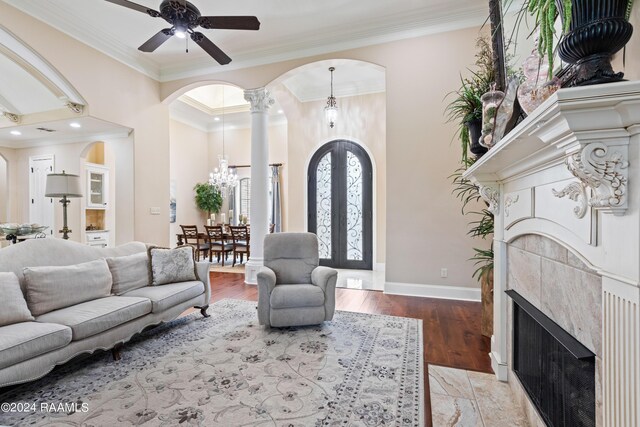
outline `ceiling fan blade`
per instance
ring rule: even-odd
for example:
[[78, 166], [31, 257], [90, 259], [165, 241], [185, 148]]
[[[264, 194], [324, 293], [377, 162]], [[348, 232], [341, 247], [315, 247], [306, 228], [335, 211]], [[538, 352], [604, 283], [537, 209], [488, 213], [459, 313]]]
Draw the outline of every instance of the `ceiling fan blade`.
[[260, 26], [259, 20], [254, 16], [204, 16], [199, 18], [198, 24], [203, 28], [208, 29], [222, 29], [245, 30], [259, 30]]
[[105, 0], [105, 1], [118, 5], [132, 9], [140, 12], [145, 13], [153, 17], [161, 17], [160, 13], [154, 10], [142, 5], [137, 4], [127, 0]]
[[192, 40], [196, 43], [220, 64], [225, 65], [231, 62], [231, 58], [227, 56], [224, 52], [209, 39], [200, 32], [195, 32], [191, 34]]
[[152, 52], [156, 50], [160, 46], [170, 38], [172, 37], [174, 33], [171, 29], [163, 29], [156, 34], [138, 48], [140, 51], [147, 52]]

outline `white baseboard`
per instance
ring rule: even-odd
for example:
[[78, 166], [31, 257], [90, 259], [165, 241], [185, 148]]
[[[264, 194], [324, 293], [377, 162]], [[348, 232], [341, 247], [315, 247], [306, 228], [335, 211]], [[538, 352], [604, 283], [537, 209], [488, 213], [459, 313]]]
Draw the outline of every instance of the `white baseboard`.
[[445, 299], [473, 301], [481, 301], [481, 289], [475, 288], [453, 286], [418, 284], [390, 282], [385, 282], [385, 294], [409, 296], [434, 298]]
[[374, 271], [386, 272], [385, 271], [385, 263], [376, 263], [374, 266]]

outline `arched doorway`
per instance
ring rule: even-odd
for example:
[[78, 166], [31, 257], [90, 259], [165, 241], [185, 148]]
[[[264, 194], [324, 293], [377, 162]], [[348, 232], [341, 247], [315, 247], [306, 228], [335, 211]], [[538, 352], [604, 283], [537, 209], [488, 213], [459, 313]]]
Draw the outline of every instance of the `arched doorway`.
[[309, 165], [308, 174], [308, 231], [318, 234], [321, 265], [337, 268], [358, 269], [372, 269], [373, 236], [372, 225], [373, 220], [372, 187], [373, 180], [371, 159], [363, 148], [354, 142], [346, 140], [334, 140], [322, 146], [313, 156]]

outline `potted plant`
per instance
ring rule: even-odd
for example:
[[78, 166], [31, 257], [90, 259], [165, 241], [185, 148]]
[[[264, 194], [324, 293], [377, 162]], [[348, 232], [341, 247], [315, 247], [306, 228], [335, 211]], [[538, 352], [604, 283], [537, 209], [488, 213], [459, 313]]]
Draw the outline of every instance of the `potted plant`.
[[[453, 184], [453, 193], [462, 203], [461, 214], [476, 217], [469, 223], [470, 227], [466, 233], [472, 237], [485, 240], [493, 235], [494, 229], [494, 215], [486, 208], [479, 211], [468, 210], [468, 207], [482, 200], [477, 186], [462, 176], [467, 167], [473, 164], [473, 159], [468, 165], [464, 165], [451, 176]], [[486, 336], [491, 336], [493, 329], [493, 279], [494, 255], [492, 242], [487, 249], [474, 247], [475, 254], [470, 260], [475, 262], [476, 269], [472, 276], [481, 283], [482, 306], [482, 314], [481, 333]]]
[[611, 64], [611, 59], [614, 54], [624, 47], [631, 37], [633, 29], [628, 21], [634, 0], [527, 0], [520, 12], [526, 11], [535, 17], [536, 26], [539, 30], [539, 47], [540, 54], [547, 57], [550, 65], [550, 79], [553, 72], [555, 21], [559, 15], [562, 21], [562, 36], [558, 44], [558, 52], [561, 59], [572, 65], [562, 77], [563, 86], [578, 86], [620, 81], [623, 77], [623, 73], [614, 73]]
[[481, 96], [488, 91], [495, 78], [492, 51], [488, 41], [484, 38], [478, 38], [476, 45], [478, 49], [475, 62], [476, 70], [472, 70], [470, 78], [461, 78], [461, 87], [456, 91], [449, 93], [455, 97], [446, 108], [448, 121], [458, 123], [457, 135], [461, 142], [462, 156], [462, 164], [469, 163], [468, 152], [474, 154], [476, 158], [480, 158], [488, 149], [479, 144], [482, 124], [482, 105]]
[[213, 213], [218, 214], [222, 206], [222, 196], [216, 187], [208, 183], [199, 183], [194, 186], [195, 193], [195, 202], [198, 209], [207, 212], [208, 218]]

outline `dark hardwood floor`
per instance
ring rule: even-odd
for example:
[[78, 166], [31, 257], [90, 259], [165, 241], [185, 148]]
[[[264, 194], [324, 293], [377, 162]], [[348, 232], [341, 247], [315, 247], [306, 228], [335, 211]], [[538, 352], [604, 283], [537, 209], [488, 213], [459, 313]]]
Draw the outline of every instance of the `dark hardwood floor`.
[[[431, 417], [427, 369], [427, 364], [432, 364], [490, 373], [491, 369], [488, 354], [490, 350], [490, 339], [480, 334], [481, 303], [437, 299], [396, 296], [373, 291], [346, 289], [336, 289], [336, 305], [339, 310], [415, 318], [423, 320], [425, 389], [425, 402], [427, 425], [431, 425]], [[229, 298], [257, 301], [257, 287], [244, 284], [244, 274], [212, 272], [211, 277], [212, 296], [211, 302]]]

